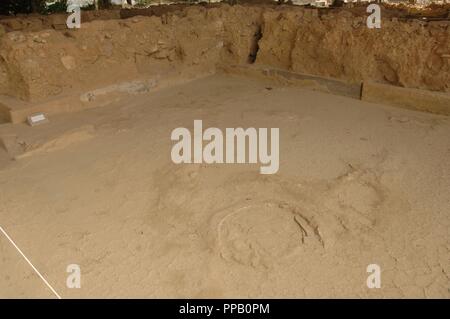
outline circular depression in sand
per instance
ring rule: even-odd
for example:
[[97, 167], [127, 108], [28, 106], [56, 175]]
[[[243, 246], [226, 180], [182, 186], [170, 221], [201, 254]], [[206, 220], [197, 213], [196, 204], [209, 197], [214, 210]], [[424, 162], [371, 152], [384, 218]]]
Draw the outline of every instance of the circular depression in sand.
[[267, 265], [289, 254], [302, 243], [302, 236], [298, 224], [294, 221], [294, 216], [290, 210], [282, 208], [275, 204], [260, 204], [247, 206], [232, 210], [220, 221], [218, 228], [218, 238], [220, 247], [220, 251], [224, 259], [247, 265], [257, 266], [262, 264]]

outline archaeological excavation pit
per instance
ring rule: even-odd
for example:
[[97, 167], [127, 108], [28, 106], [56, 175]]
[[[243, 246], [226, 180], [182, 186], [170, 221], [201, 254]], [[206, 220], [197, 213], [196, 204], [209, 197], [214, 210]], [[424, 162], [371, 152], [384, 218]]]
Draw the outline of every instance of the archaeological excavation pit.
[[[286, 4], [241, 2], [161, 5], [139, 8], [81, 11], [81, 27], [70, 29], [66, 23], [70, 13], [0, 17], [0, 298], [448, 298], [450, 202], [450, 24], [447, 5], [433, 13], [411, 14], [396, 7], [381, 5], [381, 28], [368, 28], [367, 4], [324, 8]], [[369, 277], [374, 266], [381, 269], [381, 287], [372, 287]], [[81, 275], [81, 287], [71, 286], [68, 277], [75, 268]]]

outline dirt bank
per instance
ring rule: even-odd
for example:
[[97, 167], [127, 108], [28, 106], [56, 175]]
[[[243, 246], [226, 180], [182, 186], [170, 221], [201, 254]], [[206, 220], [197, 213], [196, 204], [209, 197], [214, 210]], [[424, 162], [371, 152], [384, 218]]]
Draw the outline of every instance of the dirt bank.
[[51, 29], [35, 32], [21, 31], [7, 32], [1, 37], [0, 62], [0, 93], [31, 101], [35, 101], [70, 92], [89, 89], [120, 81], [138, 77], [193, 76], [214, 73], [217, 64], [240, 64], [253, 63], [286, 69], [301, 73], [332, 77], [352, 81], [374, 81], [412, 88], [426, 89], [446, 92], [450, 92], [450, 33], [448, 21], [424, 22], [416, 20], [401, 21], [396, 18], [383, 18], [381, 29], [367, 29], [364, 16], [353, 10], [320, 10], [288, 6], [235, 6], [221, 5], [215, 7], [191, 6], [175, 11], [153, 16], [137, 16], [126, 19], [110, 19], [83, 23], [82, 29], [76, 31]]
[[366, 17], [356, 15], [348, 11], [329, 12], [318, 16], [302, 10], [266, 10], [264, 14], [262, 37], [257, 63], [271, 65], [292, 70], [296, 72], [333, 77], [351, 81], [373, 81], [407, 87], [450, 92], [450, 25], [448, 21], [433, 22], [427, 23], [416, 20], [400, 21], [396, 18], [382, 20], [382, 29], [367, 29], [366, 24]]
[[262, 11], [256, 8], [225, 7], [221, 9], [207, 9], [200, 7], [188, 7], [180, 14], [168, 14], [161, 17], [135, 17], [124, 20], [109, 20], [84, 23], [82, 28], [76, 31], [51, 29], [38, 32], [10, 32], [4, 35], [1, 41], [0, 60], [1, 77], [0, 82], [0, 94], [5, 94], [32, 101], [76, 90], [92, 88], [123, 80], [144, 76], [157, 77], [171, 74], [189, 76], [189, 72], [195, 75], [214, 72], [216, 63], [221, 60], [239, 63], [247, 61], [252, 42], [253, 30], [257, 28], [254, 24]]

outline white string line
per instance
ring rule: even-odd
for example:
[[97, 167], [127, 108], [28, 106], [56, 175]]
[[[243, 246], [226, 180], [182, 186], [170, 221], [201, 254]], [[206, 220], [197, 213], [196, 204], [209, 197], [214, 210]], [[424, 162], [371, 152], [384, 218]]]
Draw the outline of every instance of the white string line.
[[15, 243], [11, 238], [0, 225], [0, 230], [6, 237], [16, 249], [22, 256], [37, 274], [42, 280], [50, 289], [56, 296], [58, 299], [62, 299], [58, 293], [55, 290], [47, 281], [41, 274], [37, 269], [24, 254], [21, 250]]

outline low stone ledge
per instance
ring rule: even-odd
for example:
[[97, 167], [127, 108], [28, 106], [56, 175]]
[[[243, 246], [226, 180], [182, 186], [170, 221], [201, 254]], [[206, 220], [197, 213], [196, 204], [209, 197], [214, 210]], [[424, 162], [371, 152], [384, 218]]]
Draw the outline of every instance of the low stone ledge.
[[364, 82], [362, 92], [362, 100], [370, 102], [405, 108], [415, 110], [422, 111], [444, 115], [450, 115], [450, 94], [448, 93], [438, 92], [425, 90], [406, 88], [371, 82]]

